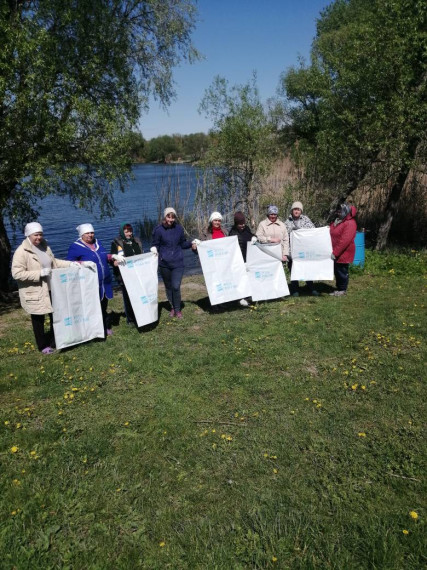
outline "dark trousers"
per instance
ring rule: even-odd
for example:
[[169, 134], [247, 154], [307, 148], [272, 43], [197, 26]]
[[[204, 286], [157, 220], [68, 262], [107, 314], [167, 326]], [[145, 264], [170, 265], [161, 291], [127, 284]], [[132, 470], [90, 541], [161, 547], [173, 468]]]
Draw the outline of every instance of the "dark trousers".
[[174, 269], [170, 269], [163, 267], [159, 267], [160, 273], [164, 282], [166, 291], [166, 295], [169, 302], [172, 308], [176, 311], [181, 311], [181, 290], [180, 292], [181, 283], [184, 271], [184, 267], [179, 267]]
[[102, 316], [104, 329], [104, 333], [106, 336], [106, 332], [107, 328], [111, 328], [110, 327], [109, 319], [107, 313], [108, 302], [108, 298], [104, 297], [101, 301], [101, 306]]
[[349, 264], [342, 263], [338, 263], [334, 260], [334, 271], [336, 282], [336, 286], [338, 291], [346, 291], [348, 286], [349, 278]]
[[[299, 282], [297, 281], [291, 281], [290, 284], [289, 288], [290, 292], [291, 295], [298, 292], [299, 290]], [[313, 291], [314, 287], [313, 281], [308, 281], [306, 282], [308, 290], [311, 293]], [[292, 265], [292, 260], [288, 260], [288, 268], [290, 273], [291, 273]]]
[[38, 350], [41, 351], [45, 348], [50, 347], [54, 348], [55, 346], [54, 336], [53, 329], [53, 320], [52, 315], [53, 314], [49, 313], [49, 331], [45, 332], [45, 315], [39, 315], [31, 314], [31, 318], [33, 330]]
[[134, 313], [125, 285], [122, 282], [121, 287], [122, 295], [123, 297], [124, 309], [127, 323], [135, 323], [136, 321]]

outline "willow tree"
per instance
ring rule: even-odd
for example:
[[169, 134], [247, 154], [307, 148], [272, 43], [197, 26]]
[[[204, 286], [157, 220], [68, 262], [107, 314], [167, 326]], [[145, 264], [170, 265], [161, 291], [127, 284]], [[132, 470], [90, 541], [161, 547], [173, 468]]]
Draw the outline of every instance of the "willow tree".
[[166, 106], [174, 95], [172, 69], [181, 59], [190, 60], [198, 56], [192, 45], [190, 36], [195, 24], [196, 10], [191, 0], [0, 0], [0, 290], [5, 291], [7, 287], [10, 252], [10, 243], [5, 230], [4, 220], [6, 215], [14, 227], [37, 217], [37, 203], [48, 194], [68, 195], [77, 206], [90, 208], [97, 202], [103, 213], [111, 212], [114, 202], [113, 195], [116, 188], [124, 189], [131, 168], [132, 131], [152, 94]]
[[427, 46], [425, 1], [418, 0], [337, 0], [322, 12], [317, 24], [317, 33], [313, 42], [310, 64], [288, 70], [282, 77], [282, 88], [292, 106], [291, 115], [299, 155], [312, 179], [332, 189], [336, 201], [344, 199], [358, 186], [377, 188], [381, 186], [388, 190], [388, 197], [378, 231], [377, 248], [384, 248], [401, 194], [411, 172], [415, 172], [425, 164], [427, 111], [426, 87], [427, 71]]
[[260, 99], [255, 76], [247, 84], [230, 86], [224, 78], [216, 77], [211, 86], [207, 89], [198, 110], [214, 121], [210, 132], [211, 140], [200, 165], [208, 169], [207, 183], [204, 188], [203, 200], [209, 205], [231, 211], [239, 209], [245, 212], [253, 224], [258, 213], [258, 206], [261, 189], [261, 177], [268, 173], [276, 155], [277, 145], [274, 129]]

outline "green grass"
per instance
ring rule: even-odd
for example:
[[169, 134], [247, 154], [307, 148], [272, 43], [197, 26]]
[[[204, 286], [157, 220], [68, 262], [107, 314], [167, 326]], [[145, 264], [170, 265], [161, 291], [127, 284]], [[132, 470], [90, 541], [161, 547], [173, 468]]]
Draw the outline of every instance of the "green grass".
[[[329, 285], [319, 285], [322, 296], [261, 303], [249, 311], [234, 305], [218, 315], [209, 312], [202, 276], [185, 279], [183, 321], [170, 320], [163, 308], [158, 325], [140, 333], [125, 326], [123, 317], [106, 343], [91, 343], [48, 357], [34, 351], [30, 321], [21, 309], [4, 310], [1, 317], [0, 368], [1, 439], [0, 568], [10, 569], [244, 569], [248, 568], [331, 569], [419, 569], [426, 566], [425, 408], [426, 254], [417, 252], [383, 255], [368, 253], [366, 270], [353, 270], [347, 298], [328, 297]], [[110, 305], [117, 315], [123, 309], [118, 295]]]

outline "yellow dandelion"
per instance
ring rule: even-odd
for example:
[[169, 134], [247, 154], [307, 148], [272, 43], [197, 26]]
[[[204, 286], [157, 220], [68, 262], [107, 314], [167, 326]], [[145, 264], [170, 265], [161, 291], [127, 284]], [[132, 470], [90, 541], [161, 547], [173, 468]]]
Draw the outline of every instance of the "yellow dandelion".
[[417, 520], [419, 516], [417, 512], [415, 511], [410, 511], [409, 514], [412, 519]]
[[409, 533], [410, 532], [406, 529], [403, 529], [402, 532], [404, 535], [408, 535]]
[[274, 468], [273, 471], [274, 474], [277, 474], [278, 473], [278, 469]]
[[17, 453], [19, 451], [19, 447], [17, 446], [12, 446], [10, 450], [12, 454], [13, 453]]
[[17, 510], [16, 512], [15, 510], [11, 512], [11, 515], [14, 516], [17, 514]]
[[36, 454], [36, 452], [37, 451], [34, 450], [30, 451], [30, 455], [33, 456], [37, 455]]
[[124, 426], [127, 426], [125, 427], [129, 426], [129, 421], [126, 421], [124, 424]]
[[165, 542], [163, 541], [162, 540], [159, 544], [159, 545], [161, 548], [165, 547]]
[[278, 561], [276, 560], [278, 560], [276, 556], [272, 556], [272, 562], [274, 563]]
[[366, 437], [366, 433], [364, 432], [359, 432], [358, 435], [360, 437]]
[[15, 486], [17, 486], [21, 485], [21, 482], [17, 479], [15, 479], [12, 481]]
[[356, 390], [358, 386], [357, 382], [356, 384], [354, 384], [351, 386], [352, 390]]

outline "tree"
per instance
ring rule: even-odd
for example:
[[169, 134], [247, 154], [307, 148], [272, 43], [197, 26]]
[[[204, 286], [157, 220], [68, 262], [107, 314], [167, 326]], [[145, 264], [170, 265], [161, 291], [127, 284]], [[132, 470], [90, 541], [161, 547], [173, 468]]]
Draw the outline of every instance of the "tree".
[[216, 77], [213, 83], [206, 91], [199, 110], [204, 113], [213, 120], [213, 127], [210, 132], [211, 142], [200, 164], [208, 169], [211, 175], [211, 185], [207, 187], [204, 199], [208, 205], [223, 208], [227, 211], [241, 210], [245, 212], [253, 224], [257, 215], [260, 192], [260, 177], [268, 172], [276, 154], [277, 148], [275, 134], [260, 100], [255, 77], [247, 84], [230, 87], [224, 78]]
[[293, 106], [290, 111], [298, 153], [307, 170], [307, 175], [330, 189], [334, 204], [345, 198], [360, 185], [376, 190], [380, 186], [388, 189], [388, 197], [377, 238], [377, 249], [385, 247], [393, 217], [403, 189], [411, 171], [415, 173], [426, 158], [425, 126], [427, 122], [426, 81], [426, 16], [425, 3], [419, 0], [337, 0], [323, 11], [317, 25], [317, 33], [313, 43], [310, 66], [301, 62], [299, 68], [293, 68], [282, 76], [282, 89]]
[[128, 178], [131, 164], [132, 129], [137, 123], [141, 110], [147, 108], [149, 95], [153, 94], [166, 106], [174, 94], [171, 70], [182, 58], [192, 60], [198, 56], [191, 43], [190, 35], [194, 26], [196, 12], [192, 0], [19, 0], [0, 0], [0, 172], [0, 289], [4, 291], [7, 287], [10, 245], [4, 226], [4, 216], [15, 226], [37, 217], [36, 201], [51, 193], [67, 195], [80, 207], [90, 207], [97, 202], [105, 214], [112, 210], [115, 181], [122, 190]]

